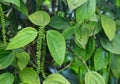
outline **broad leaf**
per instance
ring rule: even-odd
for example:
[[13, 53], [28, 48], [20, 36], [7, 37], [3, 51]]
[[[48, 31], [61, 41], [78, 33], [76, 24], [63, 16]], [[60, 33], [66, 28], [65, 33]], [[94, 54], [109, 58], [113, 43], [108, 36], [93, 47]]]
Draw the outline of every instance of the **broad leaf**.
[[8, 67], [10, 65], [11, 65], [15, 57], [15, 54], [13, 52], [4, 50], [5, 49], [0, 49], [0, 69], [4, 69]]
[[120, 0], [115, 0], [115, 2], [116, 6], [120, 7]]
[[86, 48], [86, 45], [88, 41], [89, 37], [88, 33], [85, 27], [80, 27], [82, 28], [75, 28], [75, 41], [77, 45], [84, 49]]
[[14, 4], [15, 5], [18, 7], [20, 7], [20, 0], [3, 0], [3, 1]]
[[76, 10], [76, 19], [77, 23], [81, 24], [84, 20], [88, 20], [89, 19], [95, 14], [96, 6], [96, 0], [88, 0], [87, 2], [78, 8]]
[[107, 16], [103, 15], [101, 17], [101, 21], [103, 29], [105, 33], [109, 39], [110, 41], [114, 38], [116, 31], [116, 24], [114, 20]]
[[[92, 38], [90, 38], [87, 45], [86, 49], [82, 49], [82, 48], [76, 45], [74, 47], [74, 51], [76, 55], [81, 56], [83, 60], [87, 61], [92, 55], [95, 49], [95, 40]], [[81, 60], [79, 60], [76, 56], [75, 61], [77, 64], [77, 65], [81, 65], [81, 63], [82, 65]]]
[[22, 82], [22, 84], [40, 84], [40, 80], [38, 75], [34, 70], [29, 68], [25, 68], [22, 72], [19, 73], [19, 76]]
[[3, 73], [1, 74], [0, 75], [0, 84], [13, 84], [14, 80], [14, 75], [10, 73]]
[[109, 63], [109, 57], [110, 57], [109, 53], [102, 49], [103, 48], [98, 48], [96, 52], [95, 51], [94, 59], [94, 63], [95, 69], [96, 71], [104, 68], [107, 68], [107, 64]]
[[120, 77], [120, 55], [113, 55], [111, 58], [111, 64], [110, 62], [111, 66], [111, 69], [115, 77], [118, 78]]
[[54, 30], [50, 30], [48, 31], [46, 37], [47, 35], [47, 42], [49, 50], [56, 63], [60, 65], [63, 63], [65, 57], [66, 45], [64, 37], [62, 36], [63, 35], [58, 32]]
[[65, 29], [70, 27], [68, 23], [68, 21], [63, 18], [59, 16], [55, 16], [51, 18], [50, 26], [56, 29]]
[[11, 40], [7, 47], [7, 50], [10, 50], [20, 48], [25, 46], [31, 42], [36, 38], [37, 34], [37, 33], [36, 29], [35, 29], [31, 27], [27, 27], [18, 32], [16, 36]]
[[56, 74], [53, 74], [49, 75], [43, 83], [44, 84], [70, 84], [62, 75], [58, 74], [54, 73]]
[[39, 26], [43, 26], [43, 27], [49, 24], [50, 20], [50, 17], [47, 12], [41, 11], [37, 11], [28, 16], [29, 20], [34, 24]]
[[28, 53], [26, 52], [22, 52], [20, 53], [16, 53], [16, 56], [18, 60], [17, 62], [18, 66], [21, 71], [25, 68], [28, 63], [30, 59], [30, 57]]
[[115, 36], [113, 40], [110, 42], [107, 38], [103, 37], [100, 39], [101, 44], [103, 48], [115, 54], [120, 54], [120, 46], [119, 48], [120, 42], [120, 35], [119, 31], [118, 31]]
[[75, 31], [75, 26], [68, 28], [63, 31], [62, 34], [63, 35], [65, 39], [70, 39], [75, 32], [74, 29]]
[[88, 74], [85, 75], [85, 84], [105, 84], [105, 81], [103, 77], [98, 73], [94, 71], [90, 71], [86, 73]]
[[71, 10], [75, 9], [83, 4], [89, 0], [67, 0], [68, 5]]

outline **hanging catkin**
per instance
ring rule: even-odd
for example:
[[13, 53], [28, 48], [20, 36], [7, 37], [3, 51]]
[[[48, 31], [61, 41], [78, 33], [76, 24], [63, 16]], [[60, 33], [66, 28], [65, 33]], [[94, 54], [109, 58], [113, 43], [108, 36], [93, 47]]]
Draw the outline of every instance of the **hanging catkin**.
[[5, 33], [6, 35], [5, 23], [4, 13], [3, 12], [2, 5], [0, 3], [0, 17], [2, 30], [2, 34], [4, 43], [5, 46], [6, 44], [6, 36]]
[[44, 68], [45, 59], [46, 53], [46, 46], [45, 33], [44, 36], [42, 46], [42, 50], [41, 63], [41, 69], [42, 77], [45, 78], [46, 78], [46, 76]]
[[42, 44], [42, 40], [44, 37], [44, 27], [39, 27], [38, 36], [37, 43], [37, 47], [36, 51], [37, 49], [36, 54], [36, 56], [37, 60], [36, 58], [37, 64], [37, 72], [39, 75], [40, 71], [40, 64], [41, 54]]

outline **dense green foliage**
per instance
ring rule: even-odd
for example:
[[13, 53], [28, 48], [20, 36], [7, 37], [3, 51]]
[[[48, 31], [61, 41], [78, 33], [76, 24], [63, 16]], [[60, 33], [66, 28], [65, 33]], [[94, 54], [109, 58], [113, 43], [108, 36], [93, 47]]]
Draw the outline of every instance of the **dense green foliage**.
[[120, 67], [119, 69], [120, 63], [120, 0], [0, 0], [0, 84], [120, 84]]

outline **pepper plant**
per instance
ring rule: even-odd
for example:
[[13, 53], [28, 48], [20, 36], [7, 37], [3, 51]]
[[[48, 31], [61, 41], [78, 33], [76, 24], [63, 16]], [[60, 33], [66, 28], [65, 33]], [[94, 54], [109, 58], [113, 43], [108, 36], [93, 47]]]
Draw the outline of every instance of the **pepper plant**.
[[120, 1], [118, 0], [0, 0], [0, 60], [0, 84], [119, 84], [120, 82], [120, 49]]

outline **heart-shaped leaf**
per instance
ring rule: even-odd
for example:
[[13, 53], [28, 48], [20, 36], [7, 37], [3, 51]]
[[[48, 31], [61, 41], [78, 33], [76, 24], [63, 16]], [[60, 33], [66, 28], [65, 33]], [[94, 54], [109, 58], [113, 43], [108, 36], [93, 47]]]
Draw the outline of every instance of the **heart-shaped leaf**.
[[76, 27], [75, 30], [75, 41], [78, 46], [84, 49], [86, 48], [86, 45], [88, 42], [89, 37], [87, 29], [84, 27], [78, 28], [80, 27]]
[[39, 26], [43, 26], [43, 27], [49, 24], [50, 20], [50, 17], [47, 12], [41, 11], [37, 11], [28, 16], [29, 20], [34, 24]]
[[77, 23], [81, 24], [84, 20], [89, 20], [87, 19], [93, 18], [91, 17], [95, 14], [96, 6], [96, 0], [88, 0], [87, 2], [78, 8], [76, 10], [76, 19]]
[[47, 41], [48, 47], [50, 51], [51, 55], [54, 59], [57, 64], [61, 65], [63, 62], [65, 57], [66, 45], [64, 37], [62, 36], [63, 35], [58, 32], [54, 30], [50, 30], [48, 31], [46, 37], [47, 35]]
[[111, 66], [111, 69], [115, 77], [118, 78], [120, 77], [120, 55], [112, 55], [111, 60], [111, 64], [110, 62]]
[[4, 50], [5, 49], [0, 49], [0, 69], [4, 69], [8, 67], [10, 65], [11, 65], [15, 57], [15, 54], [13, 52]]
[[22, 82], [22, 84], [40, 84], [40, 80], [38, 75], [33, 69], [29, 68], [25, 68], [22, 72], [19, 73], [19, 76]]
[[53, 74], [49, 75], [43, 83], [44, 84], [70, 84], [62, 75], [58, 74], [54, 73], [56, 74]]
[[68, 5], [71, 10], [75, 9], [83, 4], [89, 0], [67, 0]]
[[14, 75], [10, 73], [2, 73], [0, 76], [0, 84], [13, 84], [14, 80]]
[[120, 46], [119, 48], [120, 42], [120, 36], [119, 29], [115, 36], [113, 40], [110, 42], [107, 38], [103, 37], [100, 39], [101, 44], [103, 48], [115, 54], [120, 54]]
[[27, 27], [18, 32], [16, 36], [11, 40], [7, 47], [7, 50], [10, 50], [19, 48], [23, 47], [31, 42], [36, 38], [37, 34], [37, 33], [36, 29], [35, 29], [31, 27]]
[[103, 29], [105, 33], [109, 39], [110, 41], [114, 38], [116, 31], [116, 24], [114, 20], [107, 16], [103, 15], [101, 17], [101, 21]]
[[95, 69], [96, 71], [104, 68], [107, 68], [107, 64], [109, 63], [109, 57], [110, 57], [109, 53], [104, 50], [101, 48], [97, 49], [97, 51], [95, 53], [94, 57], [94, 61]]
[[16, 56], [18, 60], [17, 61], [18, 66], [21, 71], [25, 68], [28, 63], [30, 59], [30, 57], [28, 53], [26, 52], [22, 52], [20, 53], [16, 53]]
[[98, 73], [94, 71], [90, 71], [86, 73], [88, 74], [85, 75], [85, 84], [105, 84], [105, 81], [103, 77]]
[[55, 16], [51, 18], [50, 26], [56, 29], [65, 29], [70, 27], [68, 23], [68, 21], [63, 18], [58, 16]]

